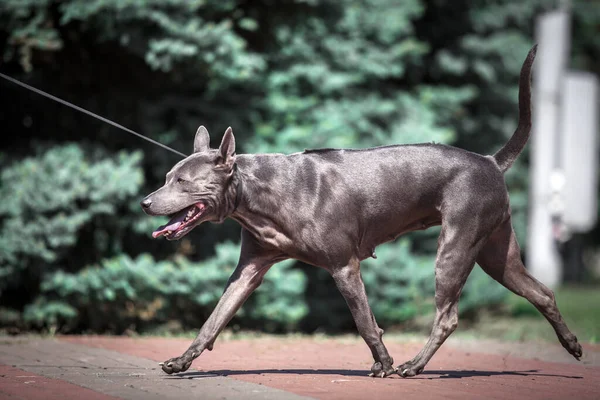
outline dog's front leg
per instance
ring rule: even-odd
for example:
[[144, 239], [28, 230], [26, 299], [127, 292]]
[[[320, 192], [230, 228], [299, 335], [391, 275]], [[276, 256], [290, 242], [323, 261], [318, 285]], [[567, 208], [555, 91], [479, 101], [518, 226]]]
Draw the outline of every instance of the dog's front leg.
[[360, 272], [360, 262], [357, 260], [352, 260], [349, 264], [341, 268], [332, 270], [332, 275], [338, 288], [347, 302], [357, 327], [360, 334], [367, 344], [371, 351], [375, 361], [371, 369], [371, 376], [378, 377], [384, 377], [395, 372], [393, 364], [393, 360], [390, 356], [382, 340], [383, 330], [379, 328], [368, 302], [367, 296]]
[[275, 257], [256, 245], [248, 233], [244, 231], [242, 235], [242, 249], [239, 264], [228, 281], [223, 294], [214, 310], [202, 327], [199, 333], [188, 349], [180, 357], [172, 358], [161, 364], [163, 371], [169, 374], [186, 371], [192, 363], [205, 349], [212, 350], [213, 344], [219, 334], [254, 290], [262, 283], [263, 276], [274, 263], [283, 259]]

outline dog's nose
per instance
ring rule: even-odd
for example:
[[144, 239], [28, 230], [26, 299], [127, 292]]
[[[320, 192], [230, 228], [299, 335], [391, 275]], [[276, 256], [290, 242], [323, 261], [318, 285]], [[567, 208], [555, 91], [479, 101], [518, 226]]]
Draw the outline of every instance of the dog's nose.
[[152, 203], [151, 199], [150, 198], [146, 198], [142, 200], [140, 204], [141, 204], [142, 207], [146, 209], [150, 207]]

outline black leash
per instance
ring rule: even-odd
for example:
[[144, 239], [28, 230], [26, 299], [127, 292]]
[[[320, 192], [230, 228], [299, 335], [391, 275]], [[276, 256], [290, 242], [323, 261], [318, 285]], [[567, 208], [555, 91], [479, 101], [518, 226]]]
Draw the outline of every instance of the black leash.
[[127, 132], [176, 154], [182, 157], [187, 157], [186, 155], [161, 143], [136, 132], [130, 129], [112, 121], [71, 103], [24, 83], [4, 74], [0, 73], [0, 77], [1, 77], [15, 84], [25, 88], [38, 94], [60, 103], [102, 121]]

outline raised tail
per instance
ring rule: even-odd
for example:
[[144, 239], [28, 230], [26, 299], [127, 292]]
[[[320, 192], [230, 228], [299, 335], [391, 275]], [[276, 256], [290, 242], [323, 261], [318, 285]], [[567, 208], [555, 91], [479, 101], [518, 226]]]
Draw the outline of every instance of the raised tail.
[[531, 72], [537, 49], [537, 43], [530, 50], [521, 68], [519, 83], [519, 118], [518, 125], [512, 136], [504, 146], [497, 152], [493, 156], [502, 172], [506, 172], [512, 165], [515, 160], [522, 151], [529, 138], [532, 124], [531, 107]]

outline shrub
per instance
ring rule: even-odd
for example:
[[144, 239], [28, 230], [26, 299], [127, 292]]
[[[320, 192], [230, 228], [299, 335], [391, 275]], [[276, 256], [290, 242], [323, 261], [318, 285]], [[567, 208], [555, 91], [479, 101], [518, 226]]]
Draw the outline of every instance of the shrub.
[[[36, 155], [10, 163], [0, 171], [0, 250], [0, 299], [7, 301], [3, 296], [5, 290], [27, 286], [29, 294], [37, 292], [37, 283], [43, 273], [61, 268], [67, 269], [80, 268], [80, 265], [72, 265], [72, 259], [79, 261], [93, 258], [97, 252], [118, 251], [119, 242], [114, 240], [124, 227], [118, 217], [106, 218], [124, 209], [136, 197], [143, 180], [143, 175], [139, 164], [142, 157], [140, 152], [123, 152], [113, 155], [99, 149], [87, 151], [79, 144], [66, 144], [52, 147], [47, 146], [39, 147]], [[90, 234], [82, 244], [82, 235], [86, 229]], [[72, 252], [75, 247], [79, 247], [77, 253]], [[24, 301], [32, 299], [22, 295]]]
[[[74, 331], [80, 328], [88, 328], [95, 332], [109, 332], [120, 333], [128, 329], [140, 331], [150, 330], [157, 325], [179, 320], [185, 328], [198, 328], [210, 314], [220, 297], [227, 281], [236, 266], [239, 253], [239, 245], [226, 242], [217, 246], [216, 256], [197, 263], [191, 262], [180, 255], [172, 261], [155, 261], [152, 256], [145, 254], [133, 259], [125, 255], [106, 260], [98, 265], [88, 267], [77, 273], [58, 271], [48, 275], [42, 284], [42, 296], [25, 310], [24, 316], [27, 322], [38, 327], [55, 327], [64, 332]], [[259, 321], [268, 321], [264, 328], [269, 331], [292, 331], [308, 310], [302, 299], [305, 287], [305, 277], [301, 272], [292, 268], [292, 261], [276, 264], [266, 276], [263, 284], [238, 313], [235, 321], [246, 326]]]

